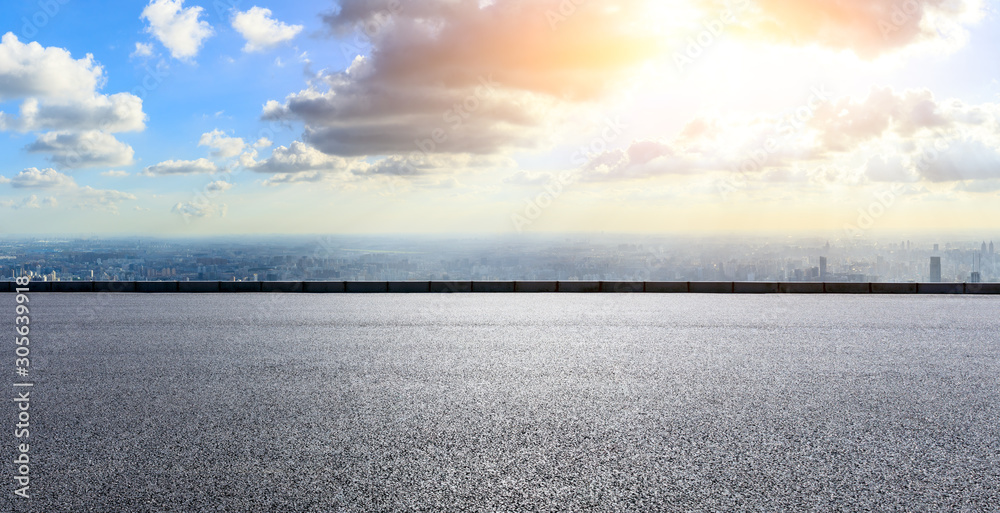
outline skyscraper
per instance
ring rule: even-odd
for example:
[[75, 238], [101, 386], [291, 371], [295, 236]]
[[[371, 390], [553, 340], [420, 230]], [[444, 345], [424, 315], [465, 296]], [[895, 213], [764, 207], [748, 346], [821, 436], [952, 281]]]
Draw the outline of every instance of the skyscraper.
[[930, 257], [930, 282], [935, 283], [942, 281], [941, 270], [941, 257]]
[[827, 257], [821, 256], [819, 260], [819, 266], [820, 280], [825, 282], [827, 275]]

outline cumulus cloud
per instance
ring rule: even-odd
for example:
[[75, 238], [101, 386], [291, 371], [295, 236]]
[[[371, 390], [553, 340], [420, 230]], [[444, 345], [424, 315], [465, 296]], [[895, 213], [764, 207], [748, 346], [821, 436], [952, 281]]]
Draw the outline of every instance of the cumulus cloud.
[[119, 93], [110, 96], [96, 95], [75, 101], [55, 100], [42, 103], [36, 98], [28, 98], [20, 105], [20, 117], [12, 117], [0, 111], [0, 130], [34, 131], [49, 130], [86, 130], [97, 129], [110, 133], [145, 130], [146, 115], [143, 111], [143, 104], [140, 98], [129, 93]]
[[743, 114], [695, 118], [672, 139], [661, 141], [635, 141], [625, 147], [578, 152], [574, 159], [578, 166], [573, 175], [583, 181], [628, 181], [671, 175], [733, 174], [759, 182], [855, 184], [865, 182], [911, 183], [922, 179], [936, 182], [991, 179], [1000, 173], [999, 148], [1000, 106], [992, 104], [969, 105], [957, 100], [937, 100], [926, 90], [895, 91], [889, 88], [874, 88], [866, 98], [828, 98], [811, 104], [809, 116], [803, 116], [801, 111], [779, 116]]
[[281, 43], [292, 39], [304, 29], [302, 25], [289, 25], [272, 18], [272, 13], [270, 9], [254, 6], [249, 11], [235, 13], [232, 18], [232, 27], [248, 41], [242, 50], [246, 52], [258, 52], [275, 46]]
[[94, 61], [93, 55], [88, 54], [82, 59], [75, 60], [67, 50], [56, 47], [43, 47], [35, 42], [23, 43], [12, 33], [8, 32], [0, 38], [0, 101], [29, 97], [58, 98], [87, 98], [104, 83], [103, 69]]
[[149, 43], [135, 42], [135, 50], [129, 56], [133, 58], [138, 57], [149, 57], [153, 55], [153, 45]]
[[323, 181], [326, 177], [323, 173], [317, 172], [303, 172], [299, 173], [279, 173], [274, 175], [263, 181], [262, 185], [269, 187], [274, 187], [282, 185], [301, 183], [315, 183]]
[[171, 175], [204, 174], [211, 174], [219, 171], [219, 169], [212, 161], [202, 158], [195, 160], [173, 160], [165, 161], [155, 165], [146, 167], [142, 173], [148, 176]]
[[635, 141], [628, 148], [610, 150], [592, 156], [580, 170], [579, 175], [583, 181], [607, 181], [637, 179], [669, 174], [691, 174], [704, 165], [696, 159], [687, 157], [671, 145], [655, 141]]
[[826, 150], [833, 151], [846, 151], [866, 141], [891, 133], [901, 136], [911, 136], [922, 129], [947, 129], [957, 124], [979, 124], [987, 119], [986, 114], [977, 108], [965, 106], [959, 102], [951, 102], [946, 105], [939, 104], [928, 90], [909, 90], [897, 93], [890, 88], [872, 88], [867, 98], [860, 101], [846, 97], [822, 104], [816, 110], [809, 124], [818, 131]]
[[878, 155], [870, 158], [866, 164], [864, 169], [865, 175], [870, 181], [877, 182], [915, 182], [917, 178], [910, 168], [904, 164], [903, 159], [898, 155], [886, 156]]
[[79, 208], [97, 210], [106, 210], [117, 215], [119, 203], [138, 199], [135, 195], [126, 192], [111, 190], [96, 189], [89, 186], [85, 186], [75, 190], [75, 207]]
[[228, 158], [236, 156], [240, 154], [246, 146], [242, 138], [228, 137], [225, 132], [218, 130], [213, 131], [202, 135], [199, 141], [199, 146], [205, 146], [213, 148], [211, 156], [217, 158]]
[[171, 212], [181, 215], [185, 219], [197, 218], [220, 217], [225, 217], [229, 207], [225, 204], [215, 204], [205, 200], [204, 201], [184, 202], [180, 202], [174, 205]]
[[[283, 102], [269, 101], [261, 114], [266, 120], [303, 120], [306, 125], [304, 141], [325, 153], [337, 156], [472, 153], [487, 154], [507, 147], [533, 147], [546, 137], [548, 127], [561, 105], [598, 99], [631, 70], [657, 52], [656, 42], [638, 35], [629, 24], [629, 12], [609, 17], [600, 3], [583, 3], [556, 31], [550, 26], [547, 12], [560, 9], [558, 0], [498, 0], [488, 4], [473, 0], [434, 0], [401, 4], [395, 12], [387, 11], [383, 1], [343, 1], [338, 11], [323, 18], [333, 32], [345, 34], [358, 24], [369, 27], [370, 56], [359, 56], [361, 48], [344, 49], [349, 58], [357, 57], [348, 70], [322, 76], [323, 84], [289, 95]], [[621, 10], [636, 11], [638, 2], [620, 2]]]
[[61, 167], [71, 169], [103, 166], [108, 167], [126, 166], [132, 164], [134, 151], [130, 146], [119, 141], [112, 135], [97, 131], [87, 131], [79, 133], [65, 132], [51, 132], [40, 135], [37, 140], [26, 147], [27, 151], [31, 153], [43, 153], [48, 154], [51, 161]]
[[175, 59], [184, 60], [189, 60], [196, 56], [205, 40], [213, 35], [214, 31], [208, 22], [199, 19], [204, 8], [198, 6], [183, 8], [184, 0], [152, 0], [143, 10], [140, 17], [149, 23], [145, 30], [151, 34], [167, 48]]
[[[69, 201], [70, 205], [76, 208], [99, 210], [105, 210], [114, 213], [118, 213], [118, 206], [121, 202], [137, 199], [135, 195], [121, 191], [97, 189], [89, 186], [79, 186], [74, 179], [53, 169], [40, 170], [36, 168], [27, 168], [9, 180], [12, 187], [22, 189], [40, 189], [51, 191]], [[49, 196], [39, 202], [37, 195], [32, 195], [19, 203], [14, 203], [7, 205], [16, 208], [27, 208], [56, 207], [61, 203], [57, 196]]]
[[51, 131], [42, 134], [26, 148], [29, 152], [50, 154], [50, 160], [61, 167], [69, 168], [128, 165], [132, 163], [133, 149], [114, 138], [111, 133], [144, 130], [146, 117], [141, 99], [129, 93], [102, 95], [98, 91], [105, 83], [104, 71], [89, 54], [83, 59], [73, 59], [69, 52], [61, 48], [43, 47], [37, 43], [21, 43], [11, 32], [0, 38], [0, 100], [22, 100], [17, 117], [0, 111], [0, 131]]
[[971, 138], [963, 138], [921, 148], [914, 157], [914, 166], [923, 178], [932, 182], [948, 182], [970, 180], [990, 180], [1000, 178], [1000, 149], [995, 145]]
[[891, 51], [922, 43], [961, 40], [965, 36], [963, 26], [975, 22], [983, 16], [985, 10], [982, 0], [814, 0], [806, 2], [799, 0], [756, 0], [757, 13], [745, 22], [746, 28], [754, 34], [778, 41], [798, 45], [819, 45], [835, 49], [849, 49], [864, 58], [873, 58]]
[[128, 172], [119, 170], [110, 170], [99, 173], [103, 176], [110, 177], [126, 177], [131, 175]]
[[74, 179], [51, 168], [42, 170], [35, 168], [29, 168], [22, 171], [9, 180], [12, 187], [19, 188], [38, 188], [45, 189], [65, 187], [75, 187], [76, 183]]
[[214, 181], [205, 186], [206, 191], [216, 193], [220, 193], [225, 192], [229, 190], [233, 187], [233, 184], [228, 182], [219, 180], [220, 181]]
[[342, 171], [348, 168], [348, 160], [327, 155], [299, 141], [294, 141], [288, 147], [282, 146], [275, 148], [269, 158], [259, 162], [254, 159], [253, 154], [246, 154], [241, 160], [241, 165], [250, 170], [261, 173], [290, 174], [319, 171], [331, 172], [336, 171]]

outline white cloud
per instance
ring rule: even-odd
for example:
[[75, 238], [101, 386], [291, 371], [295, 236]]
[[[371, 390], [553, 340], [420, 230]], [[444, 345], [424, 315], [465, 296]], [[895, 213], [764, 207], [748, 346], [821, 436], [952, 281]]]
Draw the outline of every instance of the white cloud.
[[141, 18], [147, 20], [149, 26], [145, 29], [159, 40], [170, 52], [175, 59], [188, 60], [196, 56], [205, 40], [214, 33], [210, 23], [198, 19], [203, 10], [202, 6], [183, 8], [183, 0], [151, 0], [141, 13]]
[[234, 185], [230, 183], [225, 181], [220, 180], [209, 183], [206, 187], [206, 191], [211, 192], [219, 193], [224, 192], [230, 190]]
[[243, 49], [244, 52], [254, 52], [261, 51], [292, 39], [304, 29], [302, 25], [289, 25], [273, 19], [271, 10], [254, 6], [246, 12], [236, 12], [232, 19], [232, 26], [245, 38], [247, 42]]
[[229, 207], [225, 204], [215, 204], [205, 200], [191, 202], [179, 202], [170, 210], [180, 215], [186, 219], [195, 218], [218, 217], [225, 217]]
[[348, 163], [346, 159], [327, 155], [299, 141], [294, 141], [288, 147], [280, 146], [274, 149], [270, 158], [259, 162], [253, 160], [256, 152], [242, 155], [240, 164], [253, 171], [263, 173], [299, 173], [315, 171], [342, 171], [347, 169]]
[[96, 189], [89, 186], [84, 186], [76, 190], [75, 198], [76, 202], [75, 207], [80, 208], [98, 210], [105, 210], [117, 214], [118, 212], [118, 204], [125, 201], [138, 199], [135, 195], [121, 191]]
[[51, 132], [40, 135], [36, 141], [26, 147], [27, 151], [31, 153], [48, 153], [51, 161], [61, 167], [70, 169], [102, 166], [111, 167], [131, 165], [133, 161], [134, 150], [130, 146], [119, 141], [114, 136], [98, 131], [86, 131], [81, 133]]
[[[111, 211], [109, 212], [118, 213], [118, 204], [124, 201], [138, 199], [135, 195], [121, 191], [96, 189], [89, 186], [79, 186], [73, 178], [52, 169], [40, 170], [36, 168], [30, 168], [24, 170], [10, 180], [12, 187], [27, 189], [40, 189], [53, 191], [61, 197], [70, 200], [70, 204], [76, 208]], [[18, 203], [7, 201], [6, 206], [17, 209], [46, 207], [53, 208], [58, 207], [61, 201], [55, 196], [48, 196], [40, 202], [36, 195], [32, 195]]]
[[42, 170], [35, 168], [29, 168], [22, 171], [9, 180], [12, 187], [19, 188], [38, 188], [45, 189], [65, 187], [75, 187], [76, 183], [74, 179], [51, 168]]
[[216, 173], [219, 169], [214, 163], [204, 158], [201, 158], [193, 161], [177, 160], [170, 160], [151, 166], [145, 168], [143, 174], [148, 176], [159, 175], [205, 174]]
[[111, 170], [100, 173], [102, 176], [111, 177], [126, 177], [131, 175], [125, 171], [115, 170]]
[[228, 137], [222, 130], [214, 130], [211, 132], [202, 134], [199, 142], [199, 146], [205, 146], [213, 148], [211, 155], [216, 158], [229, 158], [238, 155], [243, 151], [245, 144], [242, 138]]
[[8, 205], [10, 208], [17, 209], [36, 209], [40, 208], [40, 203], [39, 203], [37, 195], [32, 195], [25, 198], [19, 203], [9, 202]]
[[153, 55], [153, 45], [149, 43], [136, 42], [135, 46], [135, 50], [130, 54], [130, 57], [149, 57]]
[[43, 47], [35, 42], [21, 43], [13, 33], [8, 32], [0, 38], [0, 101], [28, 97], [35, 97], [65, 99], [84, 99], [90, 97], [104, 82], [103, 68], [96, 64], [92, 55], [88, 54], [82, 59], [74, 60], [69, 51], [56, 47]]
[[143, 111], [142, 99], [129, 93], [120, 93], [112, 95], [96, 95], [71, 101], [57, 100], [41, 103], [35, 98], [27, 98], [20, 107], [20, 117], [13, 117], [0, 112], [0, 130], [16, 130], [22, 132], [48, 130], [88, 130], [99, 129], [105, 132], [112, 133], [145, 130], [146, 115]]
[[258, 149], [265, 148], [272, 146], [273, 142], [269, 139], [265, 137], [262, 137], [255, 142], [253, 146]]

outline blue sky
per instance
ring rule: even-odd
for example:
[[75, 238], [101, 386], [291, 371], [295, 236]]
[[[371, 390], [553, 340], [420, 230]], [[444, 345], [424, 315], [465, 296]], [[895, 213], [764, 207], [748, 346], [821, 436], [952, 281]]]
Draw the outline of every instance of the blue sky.
[[1000, 106], [1000, 33], [993, 3], [977, 1], [619, 0], [580, 2], [492, 0], [249, 2], [43, 0], [8, 4], [0, 28], [0, 209], [4, 233], [201, 235], [253, 233], [376, 233], [570, 231], [839, 231], [846, 238], [890, 231], [1000, 229]]

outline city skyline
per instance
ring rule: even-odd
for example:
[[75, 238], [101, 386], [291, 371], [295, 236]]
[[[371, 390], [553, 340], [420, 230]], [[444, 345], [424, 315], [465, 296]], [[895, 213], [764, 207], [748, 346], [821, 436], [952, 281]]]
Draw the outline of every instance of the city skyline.
[[0, 235], [148, 235], [170, 237], [251, 234], [563, 233], [567, 232], [692, 233], [827, 232], [860, 239], [898, 234], [997, 232], [1000, 225], [1000, 83], [995, 56], [1000, 34], [995, 4], [977, 0], [815, 1], [807, 8], [790, 0], [670, 1], [633, 0], [580, 2], [501, 0], [403, 2], [367, 0], [272, 2], [165, 0], [114, 2], [96, 10], [78, 1], [51, 0], [13, 4], [0, 24], [0, 215], [5, 219]]
[[565, 235], [561, 237], [432, 237], [338, 236], [265, 238], [173, 239], [140, 238], [120, 239], [61, 239], [0, 241], [0, 282], [22, 275], [45, 281], [375, 281], [467, 280], [664, 281], [863, 282], [905, 283], [910, 282], [1000, 282], [1000, 257], [993, 243], [966, 241], [930, 242], [926, 240], [832, 241], [815, 238], [692, 238], [615, 235]]

